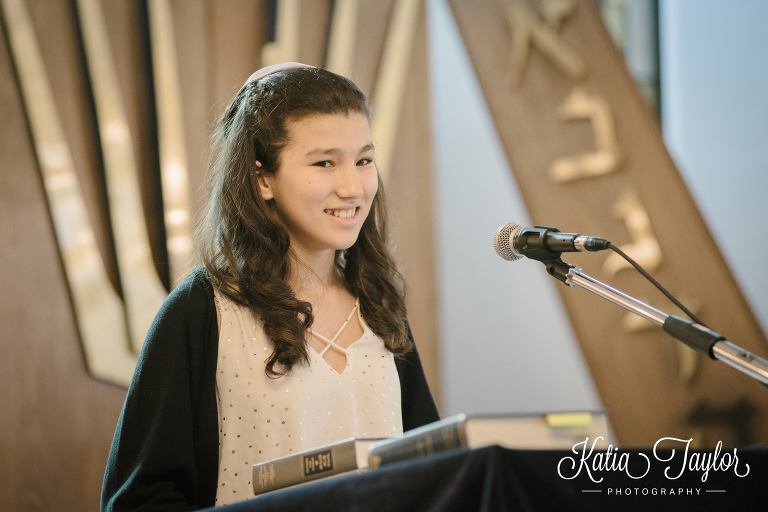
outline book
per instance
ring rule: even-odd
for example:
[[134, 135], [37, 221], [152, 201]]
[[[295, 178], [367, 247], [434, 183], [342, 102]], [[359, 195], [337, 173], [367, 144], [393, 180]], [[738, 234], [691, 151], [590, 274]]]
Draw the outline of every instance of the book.
[[571, 449], [577, 444], [589, 437], [589, 447], [595, 442], [595, 449], [606, 449], [611, 438], [605, 413], [553, 413], [555, 414], [482, 416], [461, 414], [423, 426], [405, 433], [402, 437], [383, 440], [369, 445], [369, 468], [377, 468], [385, 464], [455, 449], [466, 448], [471, 449], [494, 445], [512, 449]]
[[252, 471], [253, 493], [257, 495], [291, 486], [342, 473], [357, 470], [364, 470], [368, 468], [368, 447], [382, 438], [350, 438], [314, 449], [304, 451], [253, 465]]

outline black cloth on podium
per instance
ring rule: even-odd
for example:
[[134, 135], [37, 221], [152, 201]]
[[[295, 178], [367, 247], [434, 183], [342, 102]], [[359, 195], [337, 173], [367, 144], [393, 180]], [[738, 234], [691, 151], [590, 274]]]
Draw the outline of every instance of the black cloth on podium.
[[[736, 477], [733, 471], [709, 471], [706, 481], [702, 482], [702, 473], [686, 469], [676, 480], [664, 476], [664, 469], [670, 464], [654, 459], [651, 449], [626, 450], [632, 463], [629, 471], [643, 471], [643, 453], [652, 461], [651, 470], [643, 478], [632, 479], [623, 471], [592, 472], [593, 477], [602, 481], [594, 483], [585, 471], [569, 481], [558, 474], [558, 465], [564, 457], [576, 457], [572, 451], [540, 451], [510, 450], [494, 446], [473, 450], [457, 450], [388, 465], [376, 470], [334, 477], [262, 495], [250, 500], [215, 509], [222, 512], [370, 511], [384, 512], [409, 511], [574, 511], [614, 510], [643, 511], [716, 511], [741, 509], [768, 510], [768, 450], [739, 451], [739, 472], [743, 474], [748, 463], [750, 472], [743, 478]], [[567, 471], [568, 461], [562, 466], [562, 475], [571, 476]], [[678, 466], [674, 465], [669, 475], [674, 476], [678, 473]], [[658, 452], [662, 458], [670, 455], [669, 450]]]

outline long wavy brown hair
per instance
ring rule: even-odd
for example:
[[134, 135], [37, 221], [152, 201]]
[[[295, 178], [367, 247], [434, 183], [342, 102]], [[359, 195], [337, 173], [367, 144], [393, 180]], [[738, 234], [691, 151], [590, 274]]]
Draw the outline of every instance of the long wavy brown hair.
[[[309, 363], [306, 334], [313, 321], [312, 304], [298, 299], [288, 283], [292, 264], [290, 235], [277, 220], [273, 200], [266, 201], [262, 198], [256, 177], [255, 161], [262, 163], [261, 172], [269, 174], [279, 172], [281, 151], [290, 141], [286, 123], [310, 116], [361, 113], [368, 119], [371, 112], [366, 97], [351, 80], [319, 68], [294, 68], [274, 73], [248, 85], [240, 91], [218, 121], [212, 137], [209, 176], [210, 196], [206, 212], [195, 232], [197, 256], [212, 284], [234, 302], [249, 309], [257, 320], [262, 318], [266, 335], [274, 342], [274, 350], [266, 361], [265, 372], [269, 377], [278, 377], [290, 371], [295, 364]], [[359, 299], [361, 313], [372, 330], [383, 339], [388, 350], [398, 355], [408, 352], [412, 347], [406, 323], [403, 280], [386, 244], [386, 212], [382, 185], [379, 179], [379, 188], [356, 242], [347, 251], [337, 251], [335, 262], [350, 293]]]

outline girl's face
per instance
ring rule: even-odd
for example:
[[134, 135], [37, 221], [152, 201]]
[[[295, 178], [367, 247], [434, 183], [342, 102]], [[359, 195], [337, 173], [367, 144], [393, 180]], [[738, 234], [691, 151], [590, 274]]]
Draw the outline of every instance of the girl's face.
[[286, 123], [290, 141], [280, 154], [280, 165], [276, 173], [270, 175], [260, 174], [258, 181], [264, 200], [274, 199], [277, 214], [290, 235], [292, 246], [304, 253], [343, 250], [353, 245], [368, 214], [378, 187], [378, 178], [374, 160], [374, 151], [367, 119], [360, 112], [347, 115], [323, 115], [304, 118]]

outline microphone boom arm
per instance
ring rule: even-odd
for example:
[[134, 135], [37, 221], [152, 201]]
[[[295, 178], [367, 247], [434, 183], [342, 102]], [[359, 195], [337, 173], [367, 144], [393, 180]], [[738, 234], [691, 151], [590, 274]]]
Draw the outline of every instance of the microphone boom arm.
[[564, 262], [558, 258], [543, 261], [549, 274], [571, 287], [578, 286], [594, 293], [663, 328], [671, 336], [713, 359], [721, 361], [729, 365], [768, 386], [768, 361], [738, 347], [719, 334], [705, 327], [683, 318], [667, 314], [601, 282], [583, 273], [579, 267]]

